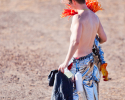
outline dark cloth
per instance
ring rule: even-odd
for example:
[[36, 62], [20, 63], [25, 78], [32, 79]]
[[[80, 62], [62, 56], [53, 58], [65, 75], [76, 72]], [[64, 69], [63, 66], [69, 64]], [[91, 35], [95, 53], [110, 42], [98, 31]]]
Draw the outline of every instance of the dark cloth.
[[53, 86], [55, 77], [55, 74], [59, 71], [57, 70], [52, 70], [48, 76], [49, 86]]
[[53, 88], [51, 99], [52, 100], [73, 100], [73, 83], [71, 79], [66, 76], [66, 75], [59, 71], [55, 74], [55, 78]]

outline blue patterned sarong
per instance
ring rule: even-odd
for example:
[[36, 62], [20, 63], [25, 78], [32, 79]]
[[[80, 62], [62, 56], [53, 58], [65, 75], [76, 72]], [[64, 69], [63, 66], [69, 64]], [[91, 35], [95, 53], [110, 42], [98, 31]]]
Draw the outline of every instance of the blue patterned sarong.
[[83, 83], [82, 81], [83, 85], [83, 90], [85, 90], [81, 93], [77, 92], [76, 89], [75, 85], [74, 83], [73, 92], [73, 100], [98, 100], [98, 83], [100, 80], [100, 74], [97, 66], [95, 65], [94, 60], [93, 53], [90, 53], [89, 55], [82, 57], [81, 57], [78, 59], [72, 58], [70, 62], [69, 63], [69, 64], [73, 62], [72, 69], [71, 67], [70, 71], [74, 76], [78, 70], [82, 75]]

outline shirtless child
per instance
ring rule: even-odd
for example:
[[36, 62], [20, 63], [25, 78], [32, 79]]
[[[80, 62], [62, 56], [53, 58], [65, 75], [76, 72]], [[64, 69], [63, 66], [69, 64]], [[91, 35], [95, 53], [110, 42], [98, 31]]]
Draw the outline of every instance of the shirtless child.
[[[93, 56], [92, 51], [93, 46], [96, 35], [97, 33], [100, 39], [99, 42], [102, 43], [106, 42], [107, 38], [100, 21], [98, 17], [95, 13], [90, 10], [89, 9], [86, 5], [85, 0], [63, 0], [63, 3], [70, 4], [72, 8], [78, 12], [78, 14], [74, 15], [72, 19], [72, 22], [70, 30], [71, 30], [70, 44], [68, 52], [64, 62], [59, 66], [58, 70], [60, 70], [63, 74], [65, 68], [68, 67], [68, 63], [72, 60], [73, 60], [73, 65], [70, 71], [74, 74], [77, 72], [76, 67], [79, 68], [79, 72], [81, 69], [82, 77], [84, 73], [87, 69], [89, 68], [84, 65], [88, 65], [88, 64], [93, 62], [94, 60]], [[90, 98], [90, 94], [92, 96], [93, 92], [92, 91], [87, 94], [87, 90], [86, 86], [88, 85], [88, 81], [87, 83], [86, 80], [93, 81], [92, 76], [92, 74], [93, 70], [89, 71], [89, 73], [85, 74], [90, 76], [87, 76], [91, 79], [85, 78], [83, 82], [84, 84], [84, 88], [86, 95], [86, 100], [97, 100], [93, 98], [95, 98], [95, 96], [94, 94], [92, 98], [91, 96]], [[76, 94], [74, 90], [74, 95], [73, 100], [78, 100], [79, 96], [78, 98], [77, 92]], [[93, 82], [88, 86], [92, 86], [94, 84]], [[86, 69], [86, 70], [82, 71], [83, 68]], [[91, 69], [90, 67], [89, 69]]]

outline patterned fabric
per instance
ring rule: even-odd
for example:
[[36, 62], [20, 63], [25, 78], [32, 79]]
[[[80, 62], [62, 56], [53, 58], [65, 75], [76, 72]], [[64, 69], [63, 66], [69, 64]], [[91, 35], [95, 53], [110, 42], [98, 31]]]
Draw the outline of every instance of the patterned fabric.
[[84, 92], [80, 93], [79, 94], [76, 90], [75, 84], [74, 83], [73, 92], [73, 100], [80, 100], [80, 97], [83, 100], [83, 99], [86, 100], [98, 100], [98, 83], [100, 79], [100, 74], [98, 68], [94, 63], [94, 60], [93, 53], [90, 54], [84, 57], [81, 57], [84, 59], [78, 59], [72, 58], [70, 62], [69, 63], [69, 64], [73, 62], [72, 69], [71, 67], [70, 71], [74, 76], [78, 70], [82, 75], [83, 83], [82, 81], [83, 85], [83, 88]]

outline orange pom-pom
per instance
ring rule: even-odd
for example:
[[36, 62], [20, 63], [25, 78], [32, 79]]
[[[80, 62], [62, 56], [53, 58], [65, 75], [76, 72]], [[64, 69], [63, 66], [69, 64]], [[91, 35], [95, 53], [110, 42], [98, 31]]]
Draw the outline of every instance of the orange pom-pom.
[[86, 0], [86, 4], [88, 8], [94, 12], [94, 13], [100, 10], [104, 10], [101, 8], [101, 4], [96, 0]]
[[69, 9], [64, 9], [64, 11], [62, 13], [61, 18], [63, 18], [69, 16], [69, 18], [74, 15], [79, 13], [75, 11], [76, 10], [71, 9], [70, 5], [67, 4], [66, 7]]

